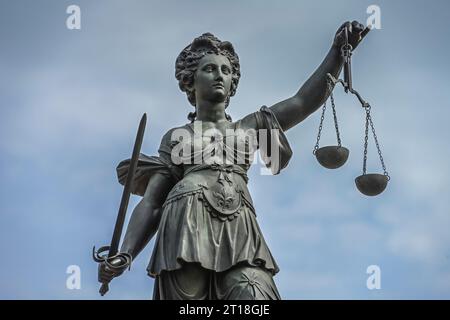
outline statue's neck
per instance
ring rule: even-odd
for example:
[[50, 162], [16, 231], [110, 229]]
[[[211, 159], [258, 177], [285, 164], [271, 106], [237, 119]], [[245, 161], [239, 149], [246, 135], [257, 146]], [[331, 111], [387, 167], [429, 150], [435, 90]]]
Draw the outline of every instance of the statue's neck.
[[225, 108], [225, 102], [221, 103], [201, 102], [203, 103], [198, 103], [196, 107], [197, 116], [197, 120], [203, 121], [216, 122], [226, 121]]

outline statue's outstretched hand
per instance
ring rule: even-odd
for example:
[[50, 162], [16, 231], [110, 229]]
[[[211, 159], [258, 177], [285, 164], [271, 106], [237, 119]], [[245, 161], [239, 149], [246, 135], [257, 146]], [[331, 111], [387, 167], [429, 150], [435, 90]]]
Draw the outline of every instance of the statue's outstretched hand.
[[345, 28], [348, 27], [348, 43], [352, 46], [353, 50], [358, 46], [362, 39], [361, 33], [365, 28], [365, 26], [357, 21], [351, 22], [347, 21], [340, 26], [336, 33], [334, 38], [333, 45], [340, 49], [345, 43]]

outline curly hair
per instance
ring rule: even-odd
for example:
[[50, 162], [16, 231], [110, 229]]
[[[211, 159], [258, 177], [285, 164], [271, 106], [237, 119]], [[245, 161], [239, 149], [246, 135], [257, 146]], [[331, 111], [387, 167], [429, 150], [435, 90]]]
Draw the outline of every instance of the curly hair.
[[[194, 75], [198, 67], [200, 60], [207, 54], [219, 54], [228, 58], [232, 68], [232, 80], [230, 93], [226, 100], [225, 107], [227, 107], [229, 103], [230, 97], [236, 93], [237, 88], [240, 77], [240, 69], [239, 58], [230, 42], [220, 40], [211, 33], [205, 33], [194, 39], [193, 42], [183, 49], [176, 59], [175, 68], [175, 76], [179, 83], [179, 87], [181, 91], [185, 92], [191, 105], [195, 107], [196, 105], [196, 101], [195, 90], [193, 90], [194, 79]], [[196, 117], [196, 112], [191, 112], [188, 116], [189, 120], [194, 121]], [[231, 121], [231, 117], [227, 114], [226, 115], [228, 120]]]

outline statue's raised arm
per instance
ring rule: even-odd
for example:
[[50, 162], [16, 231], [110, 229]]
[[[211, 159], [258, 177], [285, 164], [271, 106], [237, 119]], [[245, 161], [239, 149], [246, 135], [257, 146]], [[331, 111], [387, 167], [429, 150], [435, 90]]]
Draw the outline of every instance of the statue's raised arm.
[[365, 27], [357, 21], [351, 22], [346, 22], [337, 30], [331, 47], [327, 55], [321, 64], [309, 78], [301, 87], [295, 95], [287, 99], [277, 103], [270, 107], [276, 116], [283, 130], [288, 130], [302, 121], [319, 108], [325, 102], [328, 97], [329, 93], [327, 89], [327, 72], [337, 78], [342, 68], [344, 62], [341, 53], [341, 47], [344, 43], [345, 35], [345, 27], [349, 31], [348, 36], [348, 41], [354, 50], [362, 39], [361, 34]]

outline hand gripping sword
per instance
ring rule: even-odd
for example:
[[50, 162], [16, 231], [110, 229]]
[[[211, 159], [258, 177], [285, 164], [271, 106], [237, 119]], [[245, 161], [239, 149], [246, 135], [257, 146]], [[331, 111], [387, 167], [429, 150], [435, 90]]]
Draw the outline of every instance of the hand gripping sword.
[[[131, 262], [131, 256], [126, 253], [118, 253], [118, 249], [124, 223], [127, 209], [131, 192], [131, 187], [138, 161], [140, 150], [142, 144], [147, 117], [145, 112], [140, 121], [131, 159], [125, 185], [123, 191], [118, 213], [110, 246], [106, 246], [100, 247], [98, 251], [95, 251], [95, 245], [92, 253], [94, 261], [101, 263], [105, 263], [106, 267], [112, 270], [123, 270], [130, 266]], [[108, 282], [103, 282], [99, 291], [102, 296], [108, 292], [109, 288]], [[112, 264], [112, 261], [117, 258], [121, 261], [121, 265]]]

